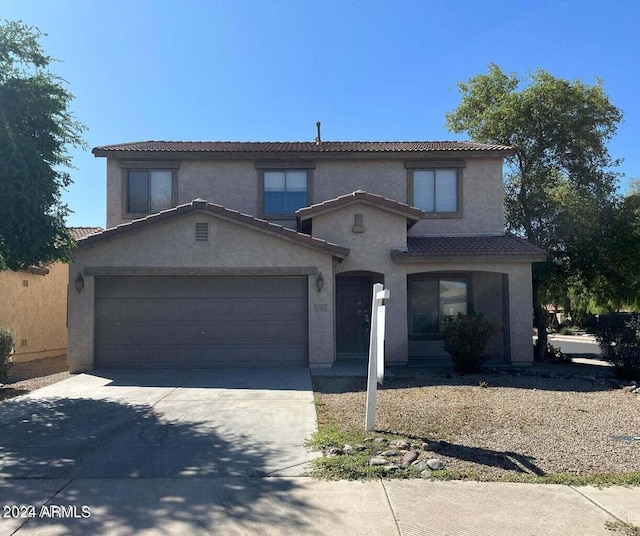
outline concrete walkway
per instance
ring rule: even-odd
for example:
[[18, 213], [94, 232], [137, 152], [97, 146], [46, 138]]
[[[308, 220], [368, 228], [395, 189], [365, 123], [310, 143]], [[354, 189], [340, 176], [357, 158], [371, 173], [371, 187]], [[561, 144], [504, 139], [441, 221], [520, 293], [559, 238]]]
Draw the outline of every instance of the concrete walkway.
[[[605, 526], [605, 521], [619, 519], [640, 525], [640, 488], [575, 488], [566, 486], [464, 482], [433, 482], [425, 481], [325, 482], [302, 477], [234, 478], [194, 478], [157, 479], [9, 479], [0, 484], [0, 505], [35, 505], [36, 518], [30, 519], [0, 518], [0, 535], [35, 535], [98, 534], [119, 535], [262, 534], [450, 536], [457, 535], [492, 536], [614, 536]], [[76, 518], [49, 518], [53, 506], [74, 506]], [[90, 517], [82, 518], [84, 505], [90, 508]]]
[[133, 534], [256, 534], [365, 535], [583, 536], [614, 535], [604, 527], [605, 521], [618, 519], [640, 525], [640, 488], [576, 488], [565, 486], [407, 480], [360, 482], [326, 482], [304, 477], [308, 461], [316, 455], [305, 450], [303, 443], [316, 427], [309, 371], [224, 371], [118, 372], [83, 374], [0, 404], [0, 535]]

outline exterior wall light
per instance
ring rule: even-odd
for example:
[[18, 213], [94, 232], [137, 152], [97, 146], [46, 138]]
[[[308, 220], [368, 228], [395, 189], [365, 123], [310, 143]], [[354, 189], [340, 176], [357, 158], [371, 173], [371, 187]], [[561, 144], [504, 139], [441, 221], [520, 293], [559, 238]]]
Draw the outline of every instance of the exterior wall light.
[[322, 292], [322, 290], [324, 287], [324, 279], [321, 272], [319, 272], [317, 277], [316, 280], [316, 285], [318, 292]]
[[75, 287], [78, 293], [81, 293], [83, 289], [85, 284], [84, 279], [81, 273], [79, 273], [75, 281]]

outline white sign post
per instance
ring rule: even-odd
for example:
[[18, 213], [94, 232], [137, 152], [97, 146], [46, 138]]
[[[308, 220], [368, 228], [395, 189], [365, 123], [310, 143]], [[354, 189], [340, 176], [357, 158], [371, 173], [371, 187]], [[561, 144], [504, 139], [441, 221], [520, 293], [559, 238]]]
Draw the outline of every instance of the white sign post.
[[374, 431], [376, 403], [377, 383], [383, 384], [384, 378], [384, 350], [385, 328], [385, 309], [384, 300], [388, 299], [390, 294], [388, 290], [384, 290], [383, 284], [377, 283], [373, 285], [373, 292], [369, 352], [369, 360], [367, 390], [365, 426], [366, 431]]

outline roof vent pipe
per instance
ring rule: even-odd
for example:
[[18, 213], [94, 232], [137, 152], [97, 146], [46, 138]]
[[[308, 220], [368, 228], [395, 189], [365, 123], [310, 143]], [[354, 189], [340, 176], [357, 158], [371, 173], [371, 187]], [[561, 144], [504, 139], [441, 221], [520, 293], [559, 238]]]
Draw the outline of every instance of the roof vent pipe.
[[316, 122], [317, 132], [317, 136], [315, 139], [316, 145], [319, 145], [321, 142], [321, 122], [319, 121]]

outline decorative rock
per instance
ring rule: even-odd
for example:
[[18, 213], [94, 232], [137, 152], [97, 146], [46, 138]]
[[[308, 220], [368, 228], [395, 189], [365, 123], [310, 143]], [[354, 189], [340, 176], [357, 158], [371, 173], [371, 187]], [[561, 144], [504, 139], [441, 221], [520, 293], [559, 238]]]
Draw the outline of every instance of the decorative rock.
[[363, 442], [372, 442], [374, 438], [372, 437], [367, 437], [363, 439]]
[[386, 465], [382, 468], [387, 472], [391, 472], [394, 471], [398, 469], [398, 467], [397, 465], [389, 464], [391, 465]]
[[374, 457], [369, 460], [369, 465], [372, 466], [387, 465], [388, 461], [384, 458]]
[[328, 454], [330, 456], [338, 456], [343, 454], [343, 450], [339, 448], [335, 447], [333, 447], [329, 449]]
[[623, 389], [624, 391], [632, 393], [636, 390], [636, 386], [634, 385], [628, 385], [630, 386], [625, 386]]
[[421, 444], [417, 443], [411, 443], [410, 446], [411, 449], [419, 449], [421, 448]]
[[422, 460], [416, 460], [412, 465], [416, 470], [421, 472], [426, 470], [430, 470], [430, 468], [427, 462]]
[[343, 453], [347, 454], [352, 452], [354, 451], [354, 447], [350, 445], [346, 444], [345, 444], [342, 449]]
[[432, 475], [432, 471], [428, 469], [424, 469], [426, 470], [421, 471], [420, 476], [423, 478], [430, 478]]
[[418, 458], [418, 452], [414, 451], [410, 451], [403, 455], [403, 462], [406, 463], [410, 463], [414, 461]]
[[395, 445], [396, 448], [399, 449], [407, 449], [409, 448], [409, 444], [405, 441], [402, 440], [398, 440]]
[[379, 437], [374, 439], [374, 442], [383, 444], [387, 444], [388, 442], [389, 441], [385, 438], [383, 437]]
[[444, 466], [443, 462], [438, 459], [432, 458], [434, 459], [431, 459], [427, 460], [427, 464], [431, 470], [439, 470], [443, 468], [444, 468]]
[[363, 444], [358, 444], [354, 446], [354, 449], [358, 451], [362, 451], [367, 449], [367, 446]]
[[398, 454], [397, 451], [393, 450], [388, 450], [381, 453], [380, 452], [380, 456], [388, 457], [392, 457], [397, 455]]

